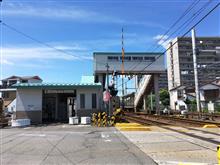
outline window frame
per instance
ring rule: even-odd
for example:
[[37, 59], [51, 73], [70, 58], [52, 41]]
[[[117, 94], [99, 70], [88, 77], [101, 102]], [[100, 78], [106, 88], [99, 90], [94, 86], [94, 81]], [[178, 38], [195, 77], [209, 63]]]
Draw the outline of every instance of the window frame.
[[97, 107], [97, 94], [96, 93], [92, 93], [91, 97], [92, 95], [92, 109], [96, 109]]
[[82, 93], [80, 95], [80, 109], [85, 109], [85, 95], [86, 94]]

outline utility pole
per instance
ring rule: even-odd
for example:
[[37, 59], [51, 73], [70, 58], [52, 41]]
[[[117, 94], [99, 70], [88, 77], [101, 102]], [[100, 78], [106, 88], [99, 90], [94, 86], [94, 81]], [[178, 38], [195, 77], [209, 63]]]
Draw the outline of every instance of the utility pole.
[[124, 111], [124, 42], [123, 31], [123, 27], [122, 30], [122, 69], [121, 67], [122, 71], [122, 108]]
[[2, 65], [3, 61], [2, 63], [3, 59], [2, 50], [2, 0], [0, 0], [0, 66], [1, 64], [0, 69], [0, 79], [2, 80], [3, 79], [2, 75], [3, 73], [3, 69]]
[[[106, 92], [109, 92], [109, 88], [108, 90], [109, 84], [109, 66], [107, 62], [106, 65], [106, 80], [107, 78], [106, 83], [107, 81], [106, 85], [107, 83], [106, 88]], [[106, 107], [107, 109], [106, 110], [110, 118], [110, 98], [107, 104], [106, 103], [107, 106]]]
[[197, 55], [196, 42], [196, 38], [195, 29], [192, 29], [191, 32], [192, 37], [192, 41], [193, 57], [194, 72], [195, 84], [195, 90], [196, 96], [197, 110], [200, 114], [201, 111], [200, 97], [199, 86], [198, 77], [197, 62]]

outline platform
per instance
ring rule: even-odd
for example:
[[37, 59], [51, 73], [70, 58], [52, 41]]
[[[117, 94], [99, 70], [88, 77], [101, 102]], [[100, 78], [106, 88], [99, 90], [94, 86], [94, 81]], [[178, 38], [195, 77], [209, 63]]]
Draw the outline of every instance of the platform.
[[159, 164], [164, 165], [174, 165], [185, 164], [190, 163], [190, 165], [197, 164], [217, 164], [217, 157], [216, 148], [219, 143], [220, 145], [220, 128], [194, 128], [172, 127], [167, 127], [168, 129], [152, 126], [151, 131], [127, 132], [121, 131], [123, 135], [124, 135], [132, 142], [155, 161]]

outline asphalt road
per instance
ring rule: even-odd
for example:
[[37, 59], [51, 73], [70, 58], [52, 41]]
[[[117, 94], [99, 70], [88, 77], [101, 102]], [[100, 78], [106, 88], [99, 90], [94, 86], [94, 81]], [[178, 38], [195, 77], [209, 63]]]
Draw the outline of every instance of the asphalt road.
[[21, 128], [16, 128], [0, 129], [1, 137], [0, 141], [1, 165], [10, 164], [29, 164], [78, 164], [123, 164], [148, 164], [146, 165], [156, 164], [153, 160], [140, 150], [123, 135], [114, 128], [99, 128], [88, 126], [77, 126], [63, 125], [55, 125]]

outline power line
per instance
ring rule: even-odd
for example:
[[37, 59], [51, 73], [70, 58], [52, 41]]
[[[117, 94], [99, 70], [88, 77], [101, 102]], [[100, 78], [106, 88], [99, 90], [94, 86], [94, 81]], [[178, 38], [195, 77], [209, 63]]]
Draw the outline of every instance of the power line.
[[[193, 17], [189, 17], [191, 18], [187, 20], [182, 24], [167, 38], [160, 44], [162, 44], [166, 42], [167, 42], [168, 39], [174, 34], [181, 29], [183, 28], [181, 27], [184, 26], [184, 27], [183, 29], [189, 25], [196, 17], [200, 15], [203, 10], [204, 12], [204, 10], [211, 1], [210, 1], [203, 6], [197, 11], [193, 14]], [[174, 27], [175, 27], [176, 24], [186, 15], [187, 15], [187, 12], [190, 12], [192, 8], [196, 7], [194, 6], [198, 4], [200, 0], [196, 0], [198, 1], [194, 1], [181, 16], [167, 31], [163, 36], [164, 36]], [[134, 64], [134, 66], [129, 70], [132, 70], [136, 68], [139, 64], [143, 62], [144, 61], [140, 61], [138, 64]], [[152, 51], [153, 53], [156, 49], [160, 47], [161, 46], [157, 44], [157, 47]], [[187, 26], [185, 26], [184, 25], [187, 23], [188, 23], [188, 21], [190, 21], [189, 24], [187, 24]], [[158, 42], [157, 40], [157, 43], [163, 39], [162, 37]], [[182, 30], [178, 33], [179, 35]]]
[[[216, 5], [205, 15], [196, 23], [186, 32], [181, 36], [183, 37], [180, 37], [181, 39], [187, 35], [191, 30], [192, 29], [194, 28], [199, 24], [208, 16], [218, 7], [219, 7], [220, 3], [220, 2]], [[155, 59], [156, 60], [152, 62], [145, 67], [144, 66], [143, 71], [148, 67], [151, 65], [160, 57], [173, 47], [173, 45], [175, 45], [178, 41], [179, 40], [175, 41], [175, 42], [171, 44], [171, 46], [167, 49], [160, 55]]]
[[73, 54], [67, 52], [61, 49], [56, 48], [52, 46], [37, 39], [36, 39], [33, 37], [24, 33], [9, 25], [1, 21], [2, 25], [3, 25], [8, 28], [20, 34], [21, 35], [22, 35], [27, 38], [29, 38], [29, 39], [34, 41], [42, 45], [50, 48], [55, 50], [56, 51], [69, 55], [73, 56], [74, 57], [78, 58], [78, 57], [73, 55]]
[[[33, 41], [47, 47], [59, 52], [64, 54], [69, 55], [78, 59], [84, 59], [78, 56], [74, 55], [73, 54], [61, 49], [59, 49], [42, 41], [39, 40], [21, 31], [11, 26], [0, 20], [0, 22], [2, 25], [15, 32]], [[104, 63], [100, 62], [95, 62], [101, 64], [106, 65], [106, 63], [102, 62]]]
[[[171, 31], [171, 29], [175, 27], [180, 21], [182, 19], [189, 13], [190, 13], [190, 11], [201, 1], [199, 0], [196, 1], [196, 0], [192, 2], [188, 7], [182, 14], [170, 27], [162, 36], [160, 39], [155, 42], [155, 45], [158, 45], [158, 42], [162, 41], [167, 34]], [[153, 48], [153, 47], [152, 45], [149, 49]]]
[[168, 38], [167, 38], [161, 43], [159, 44], [161, 45], [157, 45], [157, 47], [152, 51], [154, 51], [158, 48], [163, 44], [169, 40], [173, 34], [174, 34], [178, 31], [180, 30], [180, 32], [176, 35], [179, 35], [181, 31], [181, 29], [184, 29], [196, 18], [205, 10], [212, 1], [213, 0], [209, 1], [202, 6], [199, 10], [194, 13], [192, 17], [189, 17], [191, 18], [187, 20], [177, 28], [174, 32], [170, 34]]
[[[218, 3], [205, 15], [196, 23], [191, 27], [190, 28], [189, 30], [182, 35], [183, 36], [179, 38], [182, 38], [188, 34], [191, 30], [192, 29], [194, 28], [199, 24], [207, 17], [217, 8], [219, 7], [220, 3], [220, 2]], [[141, 70], [143, 71], [151, 65], [163, 55], [175, 45], [178, 41], [175, 41], [175, 42], [171, 44], [168, 48], [169, 49], [167, 49], [162, 53], [155, 58], [155, 60], [150, 63]], [[125, 82], [125, 83], [129, 81], [129, 80]]]

